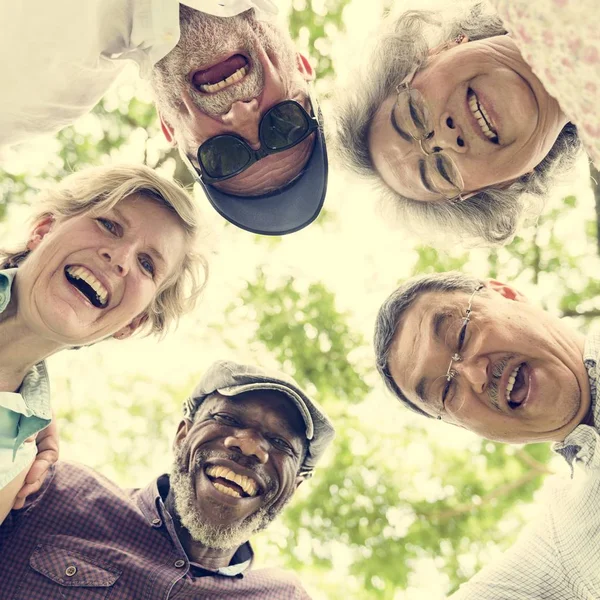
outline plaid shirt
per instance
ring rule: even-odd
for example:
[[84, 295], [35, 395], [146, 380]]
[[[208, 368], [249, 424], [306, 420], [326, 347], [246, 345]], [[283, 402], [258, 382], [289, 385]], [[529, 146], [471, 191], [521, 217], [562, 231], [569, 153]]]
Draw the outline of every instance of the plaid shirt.
[[[452, 596], [452, 600], [596, 600], [600, 597], [600, 453], [599, 432], [596, 426], [580, 425], [562, 442], [554, 445], [553, 449], [567, 460], [572, 472], [571, 480], [554, 477], [547, 481], [545, 508], [540, 517], [496, 563], [485, 568], [470, 581], [462, 585], [458, 592]], [[600, 423], [600, 404], [596, 396], [600, 374], [598, 359], [600, 352], [600, 334], [591, 334], [586, 341], [583, 359], [589, 375], [594, 423]]]
[[172, 519], [162, 502], [168, 490], [168, 476], [163, 476], [142, 490], [123, 490], [91, 469], [78, 465], [59, 462], [52, 470], [40, 491], [29, 499], [24, 509], [12, 512], [0, 528], [0, 599], [5, 600], [198, 600], [233, 600], [237, 599], [276, 600], [307, 600], [308, 596], [295, 576], [275, 569], [250, 570], [252, 551], [248, 542], [239, 548], [228, 567], [214, 571], [190, 562], [176, 534]]

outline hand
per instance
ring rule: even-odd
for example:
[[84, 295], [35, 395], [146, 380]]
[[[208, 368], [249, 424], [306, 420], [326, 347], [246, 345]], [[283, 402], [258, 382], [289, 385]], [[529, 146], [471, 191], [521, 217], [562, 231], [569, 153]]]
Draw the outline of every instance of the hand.
[[27, 497], [39, 490], [46, 477], [49, 467], [57, 461], [59, 453], [59, 443], [58, 428], [53, 414], [50, 425], [38, 433], [35, 438], [35, 442], [37, 446], [37, 455], [28, 472], [23, 486], [18, 493], [12, 508], [19, 509], [23, 507]]

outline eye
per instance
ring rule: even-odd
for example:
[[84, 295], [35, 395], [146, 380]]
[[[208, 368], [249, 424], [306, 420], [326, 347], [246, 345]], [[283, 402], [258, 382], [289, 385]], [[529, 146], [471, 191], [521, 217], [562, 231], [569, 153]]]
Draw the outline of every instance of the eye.
[[295, 452], [291, 445], [287, 441], [282, 438], [276, 437], [272, 437], [270, 441], [275, 446], [279, 449], [286, 452], [290, 453], [295, 454]]
[[450, 381], [446, 380], [443, 390], [442, 395], [441, 401], [442, 399], [442, 406], [445, 406], [446, 401], [451, 390], [453, 385], [453, 377], [449, 380]]
[[149, 274], [153, 276], [154, 276], [155, 272], [155, 267], [153, 262], [147, 255], [143, 255], [138, 258], [140, 264], [144, 270], [145, 271]]
[[114, 235], [118, 235], [119, 232], [117, 223], [108, 219], [99, 217], [96, 220], [103, 228], [109, 232]]
[[457, 347], [458, 351], [462, 351], [466, 337], [466, 334], [468, 321], [465, 321], [462, 326], [459, 332], [458, 341]]
[[213, 419], [218, 422], [228, 426], [238, 426], [239, 422], [234, 418], [229, 415], [222, 413], [216, 413], [212, 415]]

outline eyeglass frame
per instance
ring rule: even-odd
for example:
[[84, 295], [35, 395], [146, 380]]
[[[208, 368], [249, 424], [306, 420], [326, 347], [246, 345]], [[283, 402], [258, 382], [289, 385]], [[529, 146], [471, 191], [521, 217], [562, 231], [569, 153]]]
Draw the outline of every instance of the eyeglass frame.
[[[459, 332], [463, 330], [466, 332], [466, 328], [471, 319], [472, 311], [473, 313], [472, 305], [475, 295], [486, 286], [480, 284], [471, 294], [465, 316], [462, 319], [462, 324]], [[461, 362], [463, 359], [457, 350], [451, 357], [449, 366], [446, 373], [445, 378], [448, 383], [454, 379], [458, 373], [453, 367], [455, 362]], [[441, 420], [441, 415], [438, 415], [436, 419]]]
[[[411, 88], [410, 84], [414, 78], [419, 69], [420, 68], [416, 68], [400, 83], [395, 87], [396, 99], [393, 109], [398, 105], [398, 100], [401, 94], [405, 93], [410, 95], [411, 89], [419, 93], [424, 100], [422, 93], [414, 88]], [[422, 137], [416, 137], [409, 133], [408, 134], [414, 141], [418, 142], [421, 152], [426, 156], [431, 156], [445, 152], [441, 149], [433, 152], [428, 152], [426, 148], [423, 146], [423, 142], [429, 139], [434, 135], [435, 131], [433, 129]], [[450, 202], [458, 203], [468, 199], [479, 192], [470, 192], [464, 196], [464, 189], [457, 194], [457, 195], [450, 198], [446, 197], [445, 199]], [[457, 172], [462, 176], [452, 157], [447, 157], [456, 167]]]
[[[238, 175], [246, 170], [254, 164], [267, 156], [287, 150], [296, 146], [299, 144], [320, 128], [319, 120], [317, 116], [321, 111], [317, 104], [317, 110], [315, 111], [315, 102], [309, 92], [308, 97], [310, 108], [314, 115], [311, 115], [299, 102], [289, 99], [284, 100], [270, 107], [262, 116], [258, 125], [258, 132], [261, 145], [258, 150], [254, 150], [245, 139], [238, 135], [233, 133], [226, 133], [211, 137], [204, 141], [198, 148], [196, 153], [196, 157], [200, 170], [193, 165], [190, 159], [184, 151], [180, 152], [182, 159], [188, 168], [197, 174], [197, 179], [204, 184], [209, 185], [227, 180]], [[287, 148], [273, 150], [267, 147], [262, 138], [260, 130], [263, 121], [270, 111], [284, 104], [292, 104], [296, 105], [301, 109], [308, 121], [308, 129], [302, 137], [293, 144], [286, 147]], [[222, 137], [229, 137], [237, 139], [249, 150], [250, 156], [249, 162], [241, 169], [232, 174], [223, 177], [213, 178], [206, 171], [200, 159], [200, 152], [203, 146], [210, 141]]]

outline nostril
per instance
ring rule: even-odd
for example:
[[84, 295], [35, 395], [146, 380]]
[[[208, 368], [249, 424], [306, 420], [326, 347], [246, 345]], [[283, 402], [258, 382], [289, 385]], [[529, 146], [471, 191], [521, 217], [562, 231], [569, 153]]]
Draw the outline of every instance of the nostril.
[[465, 145], [465, 144], [464, 140], [460, 137], [458, 137], [457, 140], [457, 145], [460, 147], [464, 147]]
[[454, 129], [455, 127], [454, 122], [453, 124], [453, 119], [450, 117], [448, 117], [446, 121], [447, 126], [451, 129]]

